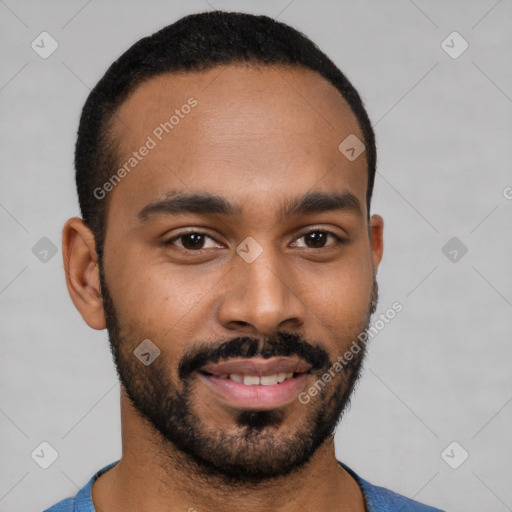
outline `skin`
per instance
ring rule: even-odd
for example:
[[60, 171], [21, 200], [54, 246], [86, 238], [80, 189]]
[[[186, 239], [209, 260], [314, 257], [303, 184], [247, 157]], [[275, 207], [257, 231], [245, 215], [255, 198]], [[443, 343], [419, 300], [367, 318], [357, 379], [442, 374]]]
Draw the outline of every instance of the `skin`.
[[[205, 340], [212, 341], [238, 336], [267, 336], [279, 329], [298, 331], [319, 342], [333, 360], [345, 351], [362, 327], [383, 250], [383, 220], [378, 214], [367, 219], [366, 204], [367, 172], [364, 154], [351, 163], [337, 148], [350, 133], [364, 139], [353, 114], [337, 90], [317, 73], [299, 68], [230, 65], [199, 73], [168, 74], [151, 79], [137, 88], [119, 108], [115, 132], [121, 166], [155, 129], [192, 96], [199, 103], [108, 195], [109, 204], [104, 256], [104, 273], [122, 325], [127, 325], [134, 340], [152, 339], [169, 360], [169, 372], [177, 375], [177, 362], [189, 344]], [[332, 436], [315, 453], [308, 464], [296, 472], [268, 483], [225, 490], [212, 480], [199, 478], [176, 453], [174, 465], [162, 453], [155, 430], [142, 420], [121, 387], [122, 461], [95, 481], [92, 490], [94, 505], [103, 512], [146, 510], [164, 512], [190, 509], [214, 511], [242, 509], [248, 512], [322, 510], [365, 511], [363, 495], [356, 481], [337, 463]], [[80, 218], [71, 218], [63, 229], [63, 249], [67, 285], [71, 298], [86, 323], [95, 330], [106, 328], [93, 234]], [[217, 193], [241, 205], [240, 215], [155, 215], [143, 222], [136, 216], [144, 206], [164, 198], [166, 191], [175, 190]], [[363, 211], [330, 211], [297, 216], [278, 222], [277, 213], [284, 201], [311, 191], [333, 192], [348, 191], [358, 198]], [[196, 412], [211, 429], [230, 429], [235, 414], [204, 385], [195, 387]], [[211, 236], [202, 255], [161, 242], [182, 233], [192, 226]], [[305, 230], [328, 230], [349, 240], [341, 246], [330, 236], [323, 248], [307, 248], [303, 235]], [[250, 265], [237, 255], [235, 248], [249, 235], [263, 248], [263, 253]], [[292, 433], [308, 409], [296, 401], [287, 408], [283, 429]]]

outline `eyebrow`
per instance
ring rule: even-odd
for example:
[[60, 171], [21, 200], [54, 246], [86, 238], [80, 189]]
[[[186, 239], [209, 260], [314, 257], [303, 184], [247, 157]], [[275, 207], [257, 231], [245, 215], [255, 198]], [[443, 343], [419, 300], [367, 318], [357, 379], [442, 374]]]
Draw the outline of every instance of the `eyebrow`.
[[[204, 215], [219, 215], [233, 216], [240, 215], [243, 210], [242, 206], [218, 195], [207, 193], [186, 193], [178, 191], [169, 191], [165, 199], [146, 205], [138, 214], [138, 218], [142, 221], [146, 221], [155, 215], [167, 215], [189, 213]], [[310, 192], [295, 198], [287, 199], [278, 211], [277, 220], [281, 222], [291, 217], [295, 216], [332, 211], [352, 212], [362, 216], [363, 212], [360, 202], [356, 196], [346, 190], [340, 193], [316, 192]]]
[[360, 202], [356, 196], [346, 190], [340, 193], [314, 192], [310, 192], [298, 197], [284, 201], [285, 203], [278, 213], [278, 221], [282, 221], [294, 216], [332, 211], [351, 212], [361, 216], [363, 215], [363, 210]]

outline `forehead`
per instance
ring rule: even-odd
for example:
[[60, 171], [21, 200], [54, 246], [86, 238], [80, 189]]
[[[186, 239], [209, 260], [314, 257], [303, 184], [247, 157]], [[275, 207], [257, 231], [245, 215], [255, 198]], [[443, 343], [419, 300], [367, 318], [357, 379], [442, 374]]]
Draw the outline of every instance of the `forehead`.
[[[241, 64], [216, 67], [205, 72], [170, 73], [151, 78], [137, 87], [117, 110], [114, 127], [118, 165], [128, 171], [111, 193], [111, 209], [139, 209], [149, 202], [165, 197], [168, 190], [209, 191], [247, 201], [270, 203], [277, 193], [312, 190], [347, 190], [359, 198], [364, 208], [367, 178], [366, 160], [363, 154], [354, 161], [349, 161], [338, 149], [339, 144], [351, 134], [363, 139], [357, 120], [337, 89], [317, 73], [301, 68]], [[139, 149], [149, 147], [143, 157]]]

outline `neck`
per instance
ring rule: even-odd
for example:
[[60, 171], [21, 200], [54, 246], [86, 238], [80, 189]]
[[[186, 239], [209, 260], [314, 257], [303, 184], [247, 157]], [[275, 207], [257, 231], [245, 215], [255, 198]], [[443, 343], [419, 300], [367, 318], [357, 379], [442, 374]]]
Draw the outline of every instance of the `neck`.
[[168, 443], [164, 442], [149, 424], [138, 415], [121, 387], [122, 457], [119, 463], [96, 480], [92, 489], [93, 503], [100, 512], [133, 511], [140, 510], [164, 512], [206, 510], [213, 512], [233, 509], [236, 503], [243, 504], [244, 512], [258, 512], [272, 510], [276, 512], [291, 512], [307, 510], [341, 510], [349, 512], [365, 512], [363, 493], [351, 475], [340, 466], [335, 456], [334, 441], [331, 436], [324, 442], [305, 466], [290, 474], [260, 483], [229, 485], [219, 477], [202, 474], [194, 463]]

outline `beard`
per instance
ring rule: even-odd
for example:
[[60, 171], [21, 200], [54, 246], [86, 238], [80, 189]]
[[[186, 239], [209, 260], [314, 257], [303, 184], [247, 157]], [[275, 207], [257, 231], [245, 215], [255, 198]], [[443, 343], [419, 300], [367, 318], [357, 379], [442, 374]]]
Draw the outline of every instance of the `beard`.
[[[318, 448], [329, 438], [333, 436], [337, 425], [350, 403], [350, 398], [361, 371], [366, 351], [365, 343], [360, 344], [361, 349], [325, 387], [305, 405], [301, 405], [298, 412], [289, 412], [290, 407], [297, 409], [297, 405], [268, 410], [237, 410], [229, 427], [216, 425], [216, 419], [195, 397], [195, 390], [198, 384], [197, 372], [204, 364], [234, 357], [249, 357], [297, 356], [309, 363], [316, 382], [332, 367], [333, 363], [320, 344], [309, 342], [297, 334], [281, 331], [270, 337], [264, 338], [239, 337], [218, 343], [197, 344], [186, 350], [177, 365], [176, 377], [171, 376], [176, 361], [168, 361], [163, 351], [149, 366], [142, 365], [133, 352], [141, 340], [133, 335], [136, 329], [120, 325], [111, 295], [106, 285], [101, 260], [99, 266], [101, 289], [111, 351], [120, 382], [139, 417], [154, 431], [159, 450], [170, 459], [172, 466], [178, 464], [185, 470], [203, 478], [212, 477], [227, 485], [258, 483], [291, 473], [306, 465]], [[378, 282], [374, 279], [371, 299], [361, 328], [355, 335], [343, 340], [342, 347], [348, 347], [358, 334], [367, 330], [378, 299]]]

